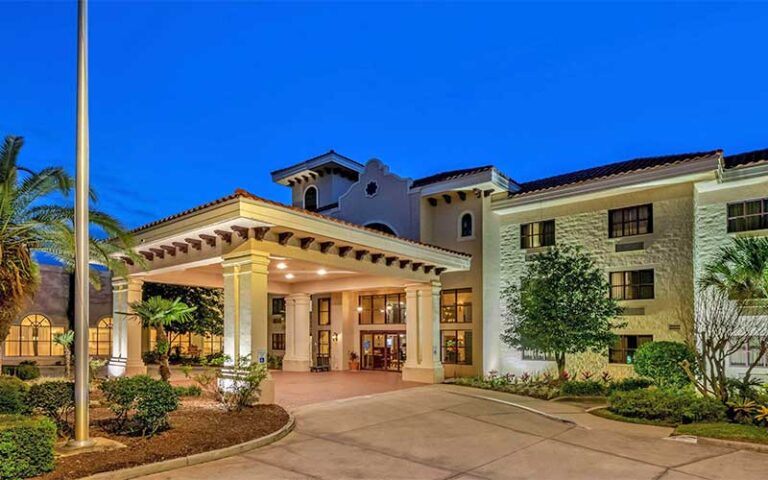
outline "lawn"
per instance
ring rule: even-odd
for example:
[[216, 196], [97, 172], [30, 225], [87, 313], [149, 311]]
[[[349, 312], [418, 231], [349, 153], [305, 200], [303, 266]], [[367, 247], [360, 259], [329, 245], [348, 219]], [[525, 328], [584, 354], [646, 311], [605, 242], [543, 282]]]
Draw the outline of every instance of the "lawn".
[[768, 444], [768, 428], [751, 425], [724, 423], [693, 423], [678, 426], [675, 431], [675, 435], [690, 435], [714, 438], [728, 440], [741, 441], [755, 443]]

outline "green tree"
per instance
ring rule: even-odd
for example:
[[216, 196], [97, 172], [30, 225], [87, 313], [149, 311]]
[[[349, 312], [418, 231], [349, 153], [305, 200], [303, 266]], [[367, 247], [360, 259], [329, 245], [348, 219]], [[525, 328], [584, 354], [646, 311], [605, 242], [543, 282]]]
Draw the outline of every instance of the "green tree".
[[223, 289], [195, 287], [146, 282], [143, 287], [143, 299], [146, 300], [154, 296], [158, 296], [169, 299], [177, 298], [187, 305], [193, 305], [197, 308], [191, 313], [187, 322], [181, 322], [169, 325], [165, 328], [169, 343], [173, 344], [176, 336], [191, 333], [204, 336], [223, 335]]
[[[22, 137], [7, 135], [0, 150], [0, 343], [7, 337], [10, 327], [26, 299], [35, 293], [38, 282], [38, 270], [32, 252], [41, 252], [52, 256], [70, 270], [74, 268], [74, 209], [68, 204], [75, 180], [60, 167], [49, 167], [36, 171], [18, 164], [18, 157], [24, 142]], [[108, 267], [119, 274], [125, 270], [124, 264], [113, 256], [119, 252], [141, 263], [140, 258], [129, 249], [133, 244], [132, 237], [116, 219], [100, 211], [91, 209], [90, 216], [93, 232], [90, 247], [91, 261]], [[99, 277], [92, 271], [90, 280], [99, 288]], [[98, 241], [100, 237], [113, 238], [112, 242]], [[96, 202], [96, 195], [91, 191], [91, 201]]]
[[768, 237], [735, 237], [730, 244], [723, 247], [716, 258], [705, 266], [705, 272], [699, 283], [702, 288], [712, 287], [727, 294], [732, 298], [758, 305], [766, 306], [764, 302], [758, 300], [768, 298]]
[[638, 375], [651, 378], [659, 387], [683, 387], [691, 383], [682, 365], [695, 363], [695, 354], [686, 344], [669, 341], [654, 341], [645, 344], [638, 348], [633, 359], [634, 370]]
[[62, 348], [65, 356], [65, 376], [70, 379], [71, 373], [71, 349], [75, 336], [75, 332], [71, 330], [67, 330], [67, 331], [53, 335], [52, 342], [63, 347]]
[[178, 297], [172, 301], [159, 296], [155, 296], [141, 302], [130, 303], [131, 310], [141, 319], [145, 327], [154, 328], [156, 333], [157, 350], [159, 354], [159, 371], [161, 378], [165, 381], [169, 381], [171, 374], [169, 364], [169, 354], [170, 344], [166, 332], [166, 328], [177, 328], [181, 324], [189, 322], [192, 314], [197, 307], [185, 305]]
[[589, 351], [602, 351], [616, 341], [616, 336], [610, 331], [614, 328], [620, 328], [625, 324], [613, 322], [622, 310], [615, 300], [608, 296], [609, 286], [605, 275], [595, 264], [589, 255], [574, 247], [560, 247], [538, 254], [527, 265], [519, 285], [508, 285], [502, 292], [502, 299], [506, 305], [505, 328], [501, 336], [502, 341], [512, 347], [537, 350], [554, 355], [560, 375], [565, 371], [566, 355]]

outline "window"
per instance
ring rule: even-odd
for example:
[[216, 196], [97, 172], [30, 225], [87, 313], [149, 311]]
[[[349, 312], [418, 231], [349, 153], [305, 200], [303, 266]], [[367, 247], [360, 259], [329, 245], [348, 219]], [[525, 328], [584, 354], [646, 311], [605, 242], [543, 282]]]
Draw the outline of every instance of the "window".
[[285, 350], [285, 333], [272, 333], [272, 350]]
[[96, 357], [108, 357], [111, 355], [112, 331], [113, 322], [111, 317], [105, 317], [99, 321], [97, 327], [93, 328], [89, 328], [89, 355]]
[[[223, 351], [223, 337], [219, 335], [202, 335], [190, 333], [182, 334], [176, 334], [168, 332], [170, 342], [169, 348], [172, 355], [191, 357], [197, 357], [206, 356]], [[152, 351], [156, 349], [157, 342], [156, 335], [156, 331], [153, 327], [150, 331], [149, 350]]]
[[314, 186], [309, 186], [304, 193], [304, 209], [311, 211], [317, 211], [318, 207], [318, 189]]
[[554, 355], [547, 352], [543, 352], [539, 350], [531, 349], [523, 349], [522, 354], [522, 360], [539, 361], [554, 361], [555, 359]]
[[521, 248], [525, 249], [555, 245], [555, 220], [547, 220], [549, 221], [535, 222], [521, 225]]
[[609, 238], [615, 238], [651, 233], [653, 232], [652, 203], [646, 205], [629, 207], [620, 209], [609, 210]]
[[768, 229], [768, 198], [763, 199], [732, 203], [729, 203], [727, 207], [727, 230], [729, 233], [734, 232], [740, 232], [764, 229]]
[[650, 269], [645, 270], [614, 272], [610, 272], [610, 282], [611, 286], [610, 293], [611, 298], [619, 300], [654, 299], [654, 270]]
[[[748, 366], [757, 360], [760, 353], [760, 341], [758, 338], [752, 337], [737, 351], [730, 355], [730, 365], [735, 366]], [[768, 367], [768, 355], [764, 355], [757, 364], [758, 367]]]
[[609, 363], [620, 364], [632, 364], [633, 362], [635, 351], [644, 344], [653, 341], [653, 335], [621, 335], [616, 343], [609, 350]]
[[445, 330], [441, 332], [441, 353], [442, 363], [447, 364], [468, 365], [472, 365], [472, 332], [464, 330]]
[[405, 323], [405, 294], [387, 294], [385, 295], [374, 295], [360, 296], [358, 310], [360, 324], [400, 324]]
[[272, 298], [272, 315], [280, 315], [285, 313], [285, 298], [281, 297]]
[[441, 322], [446, 323], [472, 323], [472, 288], [465, 288], [463, 289], [450, 289], [441, 291]]
[[461, 214], [460, 219], [459, 232], [460, 238], [472, 238], [474, 235], [473, 215], [469, 212]]
[[331, 298], [319, 298], [318, 301], [318, 324], [322, 326], [330, 325], [331, 321]]
[[318, 332], [318, 341], [317, 360], [316, 364], [319, 366], [330, 366], [331, 336], [331, 332], [327, 330], [322, 330]]
[[23, 318], [18, 326], [12, 326], [5, 342], [5, 355], [10, 357], [13, 356], [58, 356], [64, 354], [63, 349], [60, 345], [54, 344], [52, 340], [54, 334], [63, 333], [64, 329], [60, 327], [52, 327], [49, 319], [42, 315], [38, 314], [32, 314]]

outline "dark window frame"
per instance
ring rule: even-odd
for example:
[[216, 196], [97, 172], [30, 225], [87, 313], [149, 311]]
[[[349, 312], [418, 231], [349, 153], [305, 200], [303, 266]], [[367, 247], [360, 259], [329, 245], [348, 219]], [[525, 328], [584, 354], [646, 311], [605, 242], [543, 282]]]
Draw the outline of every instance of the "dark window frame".
[[[318, 299], [318, 313], [317, 320], [319, 326], [331, 326], [331, 297], [323, 297]], [[327, 313], [327, 321], [323, 322], [322, 318], [324, 313]], [[327, 305], [327, 310], [323, 308]]]
[[[553, 246], [556, 244], [556, 224], [554, 219], [528, 223], [520, 225], [520, 249], [526, 249]], [[538, 226], [538, 232], [535, 232], [536, 226]]]
[[[455, 289], [442, 289], [440, 296], [440, 323], [461, 324], [471, 324], [473, 321], [472, 311], [473, 299], [473, 295], [472, 288], [459, 288]], [[470, 293], [470, 302], [468, 303], [458, 304], [458, 298], [460, 293]], [[459, 306], [463, 307], [465, 314], [462, 318], [466, 319], [466, 312], [469, 312], [469, 320], [458, 321]], [[449, 295], [453, 294], [453, 303], [446, 305], [444, 301], [445, 295]], [[446, 311], [453, 313], [453, 320], [447, 320]]]
[[[727, 225], [727, 233], [734, 233], [754, 231], [768, 229], [768, 198], [760, 198], [748, 200], [728, 203], [726, 207]], [[759, 212], [747, 213], [748, 208], [748, 204], [753, 204], [757, 203]], [[741, 212], [737, 213], [738, 208]]]
[[[460, 237], [464, 239], [474, 237], [474, 215], [470, 212], [466, 212], [461, 215], [459, 223], [460, 225], [460, 229], [459, 233]], [[465, 219], [468, 219], [468, 223], [465, 223]]]
[[[609, 273], [609, 283], [610, 287], [609, 294], [610, 298], [623, 301], [640, 300], [648, 300], [655, 299], [655, 269], [636, 269], [638, 270], [615, 271]], [[614, 279], [620, 277], [621, 283], [614, 283]], [[649, 275], [651, 282], [646, 281], [648, 277], [642, 278]]]
[[[462, 365], [469, 366], [473, 365], [473, 330], [449, 329], [445, 329], [440, 331], [440, 337], [441, 363], [447, 365]], [[453, 334], [453, 337], [447, 337], [456, 339], [454, 346], [447, 343], [445, 334]], [[463, 345], [459, 347], [459, 333], [463, 332]], [[464, 360], [459, 362], [459, 352], [464, 352]], [[467, 340], [467, 335], [470, 338]]]
[[[316, 185], [310, 185], [305, 189], [303, 193], [302, 204], [304, 209], [310, 211], [317, 211], [319, 207], [319, 190]], [[310, 190], [314, 190], [314, 206], [308, 205], [307, 196]]]
[[[358, 299], [358, 325], [364, 325], [406, 324], [406, 297], [404, 293], [389, 293], [385, 294], [359, 295]], [[384, 322], [374, 322], [375, 313], [374, 310], [375, 301], [381, 301], [384, 310], [383, 314]], [[365, 302], [368, 302], [369, 308], [365, 308]]]
[[[608, 210], [608, 226], [609, 238], [620, 238], [632, 236], [651, 234], [654, 228], [653, 215], [653, 203], [639, 205]], [[641, 217], [642, 209], [647, 209], [647, 215], [645, 218]], [[616, 218], [618, 213], [622, 217], [619, 222]], [[645, 231], [641, 228], [645, 222]]]
[[281, 332], [276, 332], [271, 334], [271, 340], [272, 350], [278, 350], [285, 351], [285, 333]]
[[[639, 348], [644, 344], [653, 341], [653, 334], [631, 334], [629, 335], [619, 335], [617, 341], [619, 345], [618, 347], [614, 346], [609, 347], [608, 360], [610, 364], [617, 364], [632, 365], [635, 352]], [[620, 357], [621, 361], [617, 361]], [[633, 341], [629, 342], [631, 338]]]

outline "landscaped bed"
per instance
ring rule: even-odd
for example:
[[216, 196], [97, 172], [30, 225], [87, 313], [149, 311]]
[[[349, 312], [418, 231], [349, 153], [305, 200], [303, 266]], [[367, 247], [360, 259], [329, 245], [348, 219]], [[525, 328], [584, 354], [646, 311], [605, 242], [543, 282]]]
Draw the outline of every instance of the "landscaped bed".
[[104, 437], [124, 443], [128, 447], [116, 450], [81, 454], [58, 458], [55, 464], [55, 470], [38, 478], [49, 480], [75, 479], [101, 472], [114, 470], [176, 458], [235, 445], [273, 433], [287, 424], [289, 416], [284, 409], [276, 405], [259, 405], [238, 411], [225, 411], [212, 404], [208, 406], [200, 406], [202, 402], [194, 400], [194, 406], [183, 405], [180, 409], [170, 414], [171, 428], [152, 437], [118, 435], [111, 433], [112, 414], [107, 408], [92, 409], [91, 436]]

